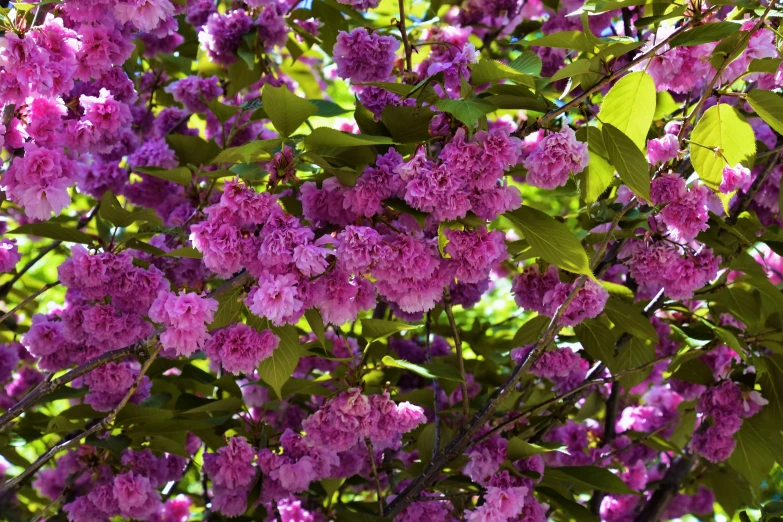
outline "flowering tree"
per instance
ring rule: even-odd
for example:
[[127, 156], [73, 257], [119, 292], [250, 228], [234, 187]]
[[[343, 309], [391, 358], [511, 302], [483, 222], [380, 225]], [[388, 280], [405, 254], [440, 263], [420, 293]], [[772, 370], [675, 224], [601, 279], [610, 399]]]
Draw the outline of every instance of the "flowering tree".
[[685, 517], [780, 521], [783, 454], [783, 248], [781, 197], [783, 113], [780, 8], [771, 0], [432, 0], [46, 0], [1, 8], [0, 84], [3, 203], [0, 254], [0, 517], [4, 520], [238, 520], [281, 521], [651, 522]]

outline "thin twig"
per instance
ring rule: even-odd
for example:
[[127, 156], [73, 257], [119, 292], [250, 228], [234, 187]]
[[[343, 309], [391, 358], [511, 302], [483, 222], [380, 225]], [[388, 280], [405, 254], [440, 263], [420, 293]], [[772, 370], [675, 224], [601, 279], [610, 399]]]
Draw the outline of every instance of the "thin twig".
[[[20, 279], [44, 257], [50, 252], [60, 246], [64, 241], [57, 240], [43, 249], [39, 254], [25, 265], [21, 270], [17, 272], [12, 279], [0, 287], [0, 300], [3, 300], [8, 294], [16, 282]], [[100, 207], [100, 202], [91, 211], [89, 214], [79, 220], [76, 227], [79, 230], [87, 226], [92, 218], [96, 215]]]
[[4, 322], [6, 319], [14, 314], [28, 303], [48, 290], [60, 284], [59, 280], [45, 285], [40, 289], [26, 298], [18, 305], [12, 309], [1, 316], [0, 317], [0, 323]]
[[735, 225], [741, 213], [745, 211], [754, 198], [760, 188], [774, 169], [778, 164], [783, 156], [783, 151], [777, 153], [777, 156], [771, 159], [768, 163], [765, 168], [756, 178], [748, 191], [738, 196], [734, 212], [726, 218], [725, 222], [729, 225]]
[[[58, 388], [91, 371], [112, 361], [118, 360], [131, 355], [138, 355], [144, 351], [147, 345], [155, 339], [163, 330], [157, 329], [151, 335], [129, 346], [108, 352], [82, 364], [60, 377], [42, 382], [17, 403], [0, 416], [0, 431], [14, 419], [23, 413], [42, 398]], [[207, 295], [212, 297], [228, 292], [247, 283], [250, 279], [249, 273], [242, 272], [225, 283], [219, 288]]]
[[[439, 392], [440, 388], [438, 382], [437, 377], [433, 377], [433, 383], [432, 387], [433, 391], [433, 399], [434, 421], [435, 431], [434, 444], [432, 454], [432, 459], [436, 456], [440, 448], [440, 423], [438, 402], [439, 398]], [[426, 315], [425, 326], [425, 351], [428, 364], [432, 362], [431, 347], [431, 341], [430, 343], [432, 320], [431, 315], [431, 311], [428, 311]]]
[[[580, 95], [562, 106], [550, 112], [538, 119], [535, 123], [516, 132], [515, 135], [523, 137], [528, 135], [535, 131], [544, 127], [549, 123], [558, 117], [571, 109], [580, 105], [594, 93], [602, 89], [620, 77], [627, 71], [634, 66], [650, 58], [662, 47], [691, 27], [697, 20], [691, 19], [682, 26], [642, 55], [639, 56], [625, 65], [604, 78]], [[721, 6], [714, 6], [703, 13], [702, 19], [714, 12]]]
[[370, 461], [371, 465], [372, 474], [374, 478], [376, 487], [378, 507], [378, 512], [380, 516], [383, 516], [384, 509], [384, 505], [381, 485], [374, 456], [373, 446], [368, 436], [365, 441], [368, 451]]
[[119, 413], [129, 401], [138, 388], [142, 379], [153, 361], [155, 360], [161, 349], [161, 345], [159, 343], [144, 363], [141, 368], [138, 375], [126, 394], [117, 406], [111, 410], [107, 416], [87, 430], [71, 438], [52, 447], [32, 464], [17, 476], [0, 485], [0, 495], [14, 488], [29, 476], [33, 474], [45, 464], [50, 459], [58, 453], [67, 449], [79, 443], [79, 441], [103, 430], [110, 428]]
[[462, 393], [463, 411], [466, 416], [470, 414], [470, 400], [468, 392], [462, 346], [458, 325], [456, 323], [453, 313], [452, 304], [448, 287], [445, 287], [443, 292], [444, 302], [444, 308], [450, 324], [457, 354], [458, 362], [458, 368], [461, 379], [460, 387]]
[[520, 361], [504, 384], [496, 390], [487, 402], [473, 417], [468, 424], [453, 441], [425, 466], [421, 473], [409, 483], [405, 490], [390, 503], [385, 510], [384, 515], [392, 518], [396, 516], [419, 495], [419, 493], [433, 481], [444, 467], [455, 458], [463, 453], [473, 438], [482, 428], [498, 407], [512, 392], [527, 370], [538, 358], [560, 329], [559, 322], [565, 310], [585, 284], [587, 277], [583, 275], [578, 278], [565, 302], [557, 309], [548, 326], [522, 361]]
[[406, 26], [406, 18], [404, 6], [404, 0], [398, 0], [400, 15], [400, 19], [398, 23], [398, 27], [400, 31], [404, 49], [405, 52], [406, 68], [405, 72], [412, 72], [412, 49], [408, 38]]
[[708, 98], [712, 96], [714, 87], [729, 64], [733, 61], [736, 54], [757, 30], [762, 26], [765, 19], [775, 2], [770, 2], [766, 9], [753, 29], [741, 38], [729, 54], [728, 53], [712, 78], [705, 88], [703, 93], [693, 110], [685, 117], [677, 137], [679, 142], [682, 143], [688, 127], [688, 122], [693, 118], [697, 117], [701, 109]]

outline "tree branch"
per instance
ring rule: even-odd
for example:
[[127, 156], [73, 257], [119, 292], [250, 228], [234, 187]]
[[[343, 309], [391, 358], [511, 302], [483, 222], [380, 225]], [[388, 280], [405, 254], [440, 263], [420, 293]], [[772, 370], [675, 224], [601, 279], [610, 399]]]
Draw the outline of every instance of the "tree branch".
[[[12, 279], [0, 287], [0, 300], [2, 300], [8, 295], [14, 284], [18, 281], [44, 257], [50, 252], [60, 246], [64, 242], [56, 240], [45, 248], [34, 258], [30, 261], [19, 271], [14, 275]], [[77, 223], [77, 231], [87, 226], [91, 220], [97, 213], [100, 207], [100, 203], [98, 203], [89, 214], [81, 218]]]
[[398, 23], [398, 27], [400, 31], [405, 53], [406, 67], [405, 72], [412, 72], [412, 49], [408, 38], [406, 26], [404, 0], [398, 0], [400, 15], [400, 19]]
[[155, 350], [151, 353], [149, 358], [144, 362], [138, 375], [126, 394], [117, 406], [109, 412], [107, 416], [87, 430], [50, 448], [46, 453], [39, 458], [30, 466], [17, 476], [0, 485], [0, 495], [12, 490], [24, 480], [33, 474], [59, 452], [67, 449], [74, 445], [78, 444], [80, 440], [110, 427], [119, 412], [129, 401], [138, 388], [142, 379], [152, 363], [160, 352], [161, 346], [159, 343]]
[[45, 292], [54, 287], [60, 284], [59, 280], [45, 285], [40, 289], [26, 298], [18, 305], [9, 311], [0, 316], [0, 323], [4, 322], [7, 318], [11, 316], [28, 303]]
[[460, 387], [462, 393], [463, 411], [466, 417], [470, 412], [470, 401], [468, 392], [462, 347], [458, 326], [456, 323], [453, 313], [452, 304], [448, 287], [445, 287], [443, 294], [445, 304], [444, 308], [450, 324], [452, 332], [458, 359], [458, 367], [461, 379]]
[[[0, 417], [0, 432], [4, 429], [9, 423], [51, 392], [81, 376], [109, 362], [121, 359], [127, 356], [141, 354], [146, 350], [146, 346], [155, 339], [163, 331], [159, 328], [151, 335], [129, 346], [105, 353], [76, 367], [60, 377], [44, 381], [37, 386], [23, 398]], [[217, 289], [207, 295], [211, 297], [225, 293], [247, 283], [250, 279], [249, 273], [242, 272], [225, 283]]]
[[776, 156], [769, 161], [765, 168], [756, 178], [748, 191], [738, 196], [735, 211], [725, 219], [726, 224], [731, 225], [736, 224], [740, 214], [747, 208], [754, 198], [760, 188], [774, 169], [778, 164], [783, 156], [783, 152], [778, 152]]
[[414, 479], [386, 508], [384, 516], [395, 517], [417, 497], [421, 491], [431, 483], [448, 463], [463, 453], [474, 436], [478, 433], [502, 402], [509, 396], [528, 369], [538, 358], [560, 329], [559, 321], [565, 310], [585, 283], [588, 276], [583, 275], [578, 278], [565, 302], [559, 307], [550, 322], [548, 327], [525, 357], [515, 368], [510, 376], [504, 384], [494, 392], [492, 396], [482, 408], [475, 414], [468, 424], [452, 442], [427, 464], [421, 474]]
[[[604, 78], [581, 94], [561, 107], [549, 112], [532, 124], [514, 133], [517, 136], [524, 137], [542, 128], [562, 114], [577, 106], [581, 105], [586, 99], [594, 93], [599, 91], [620, 77], [632, 67], [652, 57], [659, 49], [684, 32], [698, 21], [695, 19], [690, 19], [685, 24], [659, 43], [646, 52]], [[719, 6], [714, 6], [703, 13], [699, 20], [704, 18], [715, 12]]]

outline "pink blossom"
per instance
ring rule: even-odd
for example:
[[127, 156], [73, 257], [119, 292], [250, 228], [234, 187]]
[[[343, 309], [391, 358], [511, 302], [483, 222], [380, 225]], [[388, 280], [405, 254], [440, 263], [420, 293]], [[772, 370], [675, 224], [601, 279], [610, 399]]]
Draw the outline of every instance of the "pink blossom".
[[719, 189], [723, 194], [728, 194], [742, 188], [743, 190], [747, 190], [751, 181], [751, 171], [740, 164], [738, 164], [733, 167], [726, 166], [722, 171], [723, 177]]
[[259, 332], [242, 323], [236, 323], [216, 333], [206, 344], [204, 349], [208, 357], [219, 362], [225, 370], [236, 375], [240, 373], [251, 375], [260, 362], [270, 356], [279, 343], [279, 338], [270, 331], [266, 330]]
[[676, 135], [666, 133], [663, 137], [647, 141], [647, 157], [649, 162], [653, 164], [661, 163], [665, 163], [672, 159], [677, 158], [679, 151], [679, 142]]
[[258, 316], [267, 318], [276, 326], [295, 323], [304, 313], [304, 307], [305, 303], [301, 294], [296, 276], [292, 274], [274, 275], [267, 272], [258, 277], [258, 286], [252, 288], [247, 297], [246, 302], [251, 311]]
[[205, 297], [196, 293], [188, 292], [183, 292], [178, 295], [171, 292], [161, 291], [152, 305], [149, 312], [149, 316], [153, 321], [163, 323], [166, 327], [166, 331], [159, 337], [164, 348], [172, 350], [178, 355], [189, 355], [202, 348], [209, 338], [206, 325], [212, 322], [219, 303], [214, 299]]
[[543, 138], [536, 147], [521, 164], [528, 170], [526, 181], [536, 187], [550, 189], [565, 185], [570, 174], [578, 174], [587, 166], [589, 159], [587, 144], [577, 141], [574, 131], [566, 125], [560, 132], [551, 134]]

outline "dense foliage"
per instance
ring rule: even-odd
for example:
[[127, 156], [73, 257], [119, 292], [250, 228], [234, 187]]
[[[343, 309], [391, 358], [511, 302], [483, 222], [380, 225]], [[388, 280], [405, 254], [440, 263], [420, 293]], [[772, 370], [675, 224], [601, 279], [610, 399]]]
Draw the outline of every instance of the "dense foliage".
[[783, 507], [783, 238], [781, 208], [783, 109], [782, 8], [768, 0], [203, 0], [46, 0], [0, 8], [0, 143], [2, 147], [0, 276], [0, 519], [88, 522], [128, 519], [166, 522], [191, 520], [464, 522], [649, 522], [679, 518], [779, 522]]

